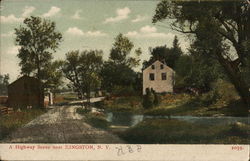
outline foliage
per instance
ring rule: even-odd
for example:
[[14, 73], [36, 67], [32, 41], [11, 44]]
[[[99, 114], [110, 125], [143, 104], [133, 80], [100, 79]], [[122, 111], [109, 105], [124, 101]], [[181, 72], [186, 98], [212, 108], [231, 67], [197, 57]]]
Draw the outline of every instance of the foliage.
[[142, 108], [141, 101], [142, 103], [141, 97], [137, 96], [128, 96], [126, 97], [117, 97], [107, 100], [104, 101], [104, 108], [109, 111], [127, 112], [140, 112]]
[[113, 91], [115, 86], [116, 87], [121, 87], [123, 86], [124, 88], [132, 86], [135, 82], [137, 77], [136, 73], [131, 69], [138, 66], [140, 62], [140, 58], [139, 58], [142, 52], [140, 48], [136, 49], [135, 50], [135, 57], [130, 56], [131, 52], [132, 48], [133, 50], [134, 45], [129, 39], [121, 34], [119, 34], [115, 39], [115, 41], [111, 50], [109, 60], [104, 63], [101, 73], [102, 79], [102, 88], [107, 90], [109, 92]]
[[199, 3], [192, 1], [171, 1], [162, 0], [157, 6], [153, 20], [153, 24], [160, 21], [162, 22], [166, 19], [173, 19], [171, 25], [172, 29], [185, 34], [191, 34], [193, 40], [192, 42], [193, 48], [198, 49], [203, 54], [208, 54], [205, 56], [213, 57], [218, 60], [218, 61], [223, 68], [226, 74], [235, 87], [245, 104], [249, 107], [250, 103], [249, 86], [246, 79], [242, 74], [249, 58], [249, 52], [248, 47], [250, 34], [250, 25], [249, 21], [250, 13], [249, 5], [247, 2], [239, 1], [220, 1], [216, 2], [203, 1]]
[[214, 59], [208, 56], [204, 56], [204, 54], [200, 54], [200, 52], [190, 50], [191, 55], [184, 55], [180, 57], [177, 61], [175, 70], [177, 75], [175, 87], [178, 88], [183, 88], [190, 87], [199, 89], [205, 92], [209, 91], [212, 87], [212, 83], [221, 78], [225, 79], [226, 78], [221, 67], [218, 62]]
[[152, 49], [152, 48], [149, 49], [150, 51], [151, 56], [149, 60], [143, 62], [143, 68], [145, 68], [154, 62], [154, 61], [159, 60], [165, 63], [170, 67], [174, 69], [175, 69], [176, 62], [183, 53], [179, 45], [179, 41], [177, 37], [176, 35], [173, 41], [173, 47], [169, 48], [167, 48], [165, 44], [165, 46], [158, 46]]
[[20, 59], [21, 73], [25, 75], [32, 75], [36, 77], [41, 81], [46, 81], [49, 77], [48, 73], [48, 68], [51, 64], [52, 58], [52, 53], [55, 52], [59, 45], [62, 40], [62, 34], [56, 31], [56, 27], [55, 23], [45, 19], [39, 17], [35, 17], [31, 16], [30, 18], [26, 18], [23, 22], [25, 25], [15, 29], [16, 39], [15, 38], [16, 45], [19, 45], [21, 47], [17, 56]]
[[122, 64], [115, 64], [114, 62], [108, 61], [106, 62], [104, 62], [103, 67], [101, 71], [102, 81], [102, 88], [107, 90], [109, 92], [113, 91], [115, 87], [121, 87], [126, 88], [131, 86], [134, 84], [136, 76], [136, 74], [129, 66]]
[[62, 69], [65, 76], [68, 80], [70, 80], [74, 88], [81, 96], [81, 97], [85, 96], [88, 100], [89, 103], [90, 101], [90, 93], [91, 91], [95, 91], [99, 89], [101, 84], [100, 72], [102, 67], [103, 60], [102, 59], [102, 51], [93, 50], [87, 51], [83, 51], [80, 53], [78, 49], [77, 51], [72, 51], [67, 53], [66, 56], [66, 61], [64, 62], [63, 69]]
[[133, 42], [132, 42], [126, 37], [121, 34], [118, 34], [116, 38], [115, 37], [115, 41], [111, 50], [109, 60], [115, 64], [117, 65], [120, 64], [120, 65], [122, 64], [127, 66], [131, 68], [138, 66], [140, 61], [139, 57], [141, 54], [142, 53], [141, 48], [136, 49], [135, 51], [136, 57], [133, 57], [129, 56], [134, 46]]
[[9, 84], [9, 74], [4, 74], [6, 75], [0, 75], [0, 95], [6, 95], [7, 93], [7, 87]]
[[154, 102], [155, 98], [154, 94], [151, 89], [147, 88], [146, 89], [146, 95], [143, 96], [143, 100], [142, 104], [145, 109], [149, 109], [153, 107], [154, 106]]
[[115, 85], [113, 88], [112, 94], [115, 96], [132, 96], [137, 94], [133, 88], [132, 86], [119, 86]]
[[47, 78], [45, 83], [44, 84], [45, 88], [49, 88], [51, 91], [52, 92], [54, 93], [59, 90], [59, 88], [63, 83], [62, 78], [63, 80], [63, 74], [61, 68], [63, 64], [63, 61], [55, 60], [57, 61], [52, 62], [45, 67], [43, 73], [42, 71], [42, 75], [44, 75], [44, 78]]

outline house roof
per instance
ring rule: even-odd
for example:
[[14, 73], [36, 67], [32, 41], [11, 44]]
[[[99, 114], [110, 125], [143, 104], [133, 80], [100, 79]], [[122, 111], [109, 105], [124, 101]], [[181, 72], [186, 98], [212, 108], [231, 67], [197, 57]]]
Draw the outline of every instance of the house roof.
[[170, 67], [166, 65], [166, 64], [159, 60], [157, 60], [155, 61], [149, 65], [144, 69], [143, 70], [143, 71], [151, 67], [151, 65], [152, 65], [158, 62], [166, 67], [174, 72], [174, 70]]

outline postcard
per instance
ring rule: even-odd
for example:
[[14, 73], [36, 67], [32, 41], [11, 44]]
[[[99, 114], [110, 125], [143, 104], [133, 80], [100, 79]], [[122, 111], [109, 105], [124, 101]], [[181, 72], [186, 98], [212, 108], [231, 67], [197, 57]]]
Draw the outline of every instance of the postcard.
[[249, 161], [249, 152], [250, 72], [250, 0], [231, 1], [221, 0], [123, 0], [1, 0], [0, 5], [0, 34], [0, 160], [110, 160], [150, 161]]

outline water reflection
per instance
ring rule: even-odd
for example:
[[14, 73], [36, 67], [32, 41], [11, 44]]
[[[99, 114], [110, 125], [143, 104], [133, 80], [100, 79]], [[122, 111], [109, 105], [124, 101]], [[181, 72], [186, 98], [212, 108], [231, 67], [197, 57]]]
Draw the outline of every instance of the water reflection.
[[[169, 119], [168, 116], [152, 116], [136, 114], [120, 112], [108, 112], [107, 114], [106, 112], [107, 119], [112, 125], [117, 126], [134, 126], [142, 121], [146, 119], [157, 119], [155, 118]], [[225, 125], [234, 123], [239, 122], [246, 124], [249, 124], [249, 118], [247, 117], [229, 117], [225, 116], [221, 117], [206, 117], [186, 116], [171, 116], [171, 118], [199, 124], [204, 125], [213, 125], [218, 124]]]

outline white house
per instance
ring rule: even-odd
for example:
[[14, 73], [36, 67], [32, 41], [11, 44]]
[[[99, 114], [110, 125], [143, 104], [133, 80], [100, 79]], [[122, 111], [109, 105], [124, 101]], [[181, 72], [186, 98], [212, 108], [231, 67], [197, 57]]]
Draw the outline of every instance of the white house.
[[151, 88], [155, 90], [156, 93], [171, 92], [173, 92], [174, 80], [175, 73], [172, 68], [169, 67], [165, 64], [157, 60], [149, 66], [143, 70], [143, 94], [146, 94], [146, 90], [147, 88], [151, 89]]

